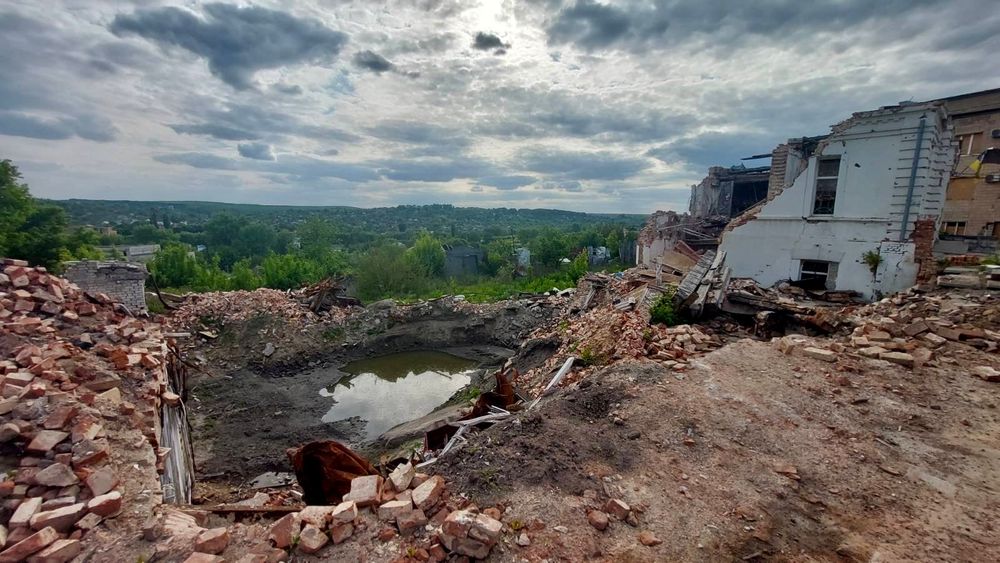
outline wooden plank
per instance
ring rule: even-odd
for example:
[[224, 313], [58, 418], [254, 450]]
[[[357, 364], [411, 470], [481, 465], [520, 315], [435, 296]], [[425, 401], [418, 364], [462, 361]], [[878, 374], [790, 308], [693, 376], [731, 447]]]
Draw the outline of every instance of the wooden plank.
[[183, 506], [177, 507], [181, 510], [197, 510], [206, 511], [218, 514], [284, 514], [298, 512], [302, 510], [306, 506], [271, 506], [255, 507], [235, 505], [219, 505], [212, 507], [192, 506]]
[[682, 304], [694, 295], [711, 266], [714, 263], [716, 252], [710, 250], [705, 253], [698, 262], [688, 273], [684, 278], [678, 288], [677, 295], [677, 301]]

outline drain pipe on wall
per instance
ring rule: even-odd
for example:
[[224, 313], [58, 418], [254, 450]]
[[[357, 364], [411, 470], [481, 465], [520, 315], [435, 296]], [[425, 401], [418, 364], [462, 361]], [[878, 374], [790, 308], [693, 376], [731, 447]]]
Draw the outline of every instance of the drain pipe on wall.
[[922, 146], [926, 123], [926, 114], [920, 118], [910, 175], [901, 228], [900, 230], [899, 241], [902, 242], [906, 240], [910, 212], [916, 181], [917, 171], [922, 150]]

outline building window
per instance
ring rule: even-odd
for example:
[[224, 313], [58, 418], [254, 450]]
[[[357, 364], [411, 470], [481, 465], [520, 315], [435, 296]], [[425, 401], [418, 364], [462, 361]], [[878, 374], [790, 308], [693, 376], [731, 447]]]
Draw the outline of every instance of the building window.
[[965, 233], [966, 222], [962, 221], [951, 221], [943, 223], [941, 231], [942, 234], [959, 235], [964, 235]]
[[814, 215], [832, 215], [834, 211], [841, 157], [819, 158], [817, 165], [817, 174], [813, 212]]
[[801, 260], [800, 267], [799, 282], [794, 284], [807, 289], [829, 289], [834, 287], [837, 269], [837, 264], [825, 261]]

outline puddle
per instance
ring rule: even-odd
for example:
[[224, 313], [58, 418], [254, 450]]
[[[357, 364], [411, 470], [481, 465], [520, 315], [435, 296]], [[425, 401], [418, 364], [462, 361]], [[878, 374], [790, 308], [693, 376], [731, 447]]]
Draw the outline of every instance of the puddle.
[[373, 440], [391, 427], [427, 415], [471, 381], [471, 373], [477, 362], [442, 352], [423, 351], [394, 354], [352, 362], [340, 368], [340, 372], [349, 373], [336, 384], [320, 390], [320, 396], [332, 398], [335, 403], [321, 419], [326, 423], [353, 418], [365, 421], [365, 435], [368, 440]]

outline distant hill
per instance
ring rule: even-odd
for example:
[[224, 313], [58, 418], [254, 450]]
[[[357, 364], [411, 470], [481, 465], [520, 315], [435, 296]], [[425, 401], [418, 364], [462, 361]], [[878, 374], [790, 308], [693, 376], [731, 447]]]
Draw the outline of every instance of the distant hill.
[[171, 223], [181, 225], [196, 225], [204, 223], [216, 214], [226, 212], [259, 220], [279, 227], [291, 227], [308, 218], [319, 216], [339, 224], [377, 232], [385, 232], [393, 230], [426, 229], [433, 231], [444, 231], [454, 226], [464, 231], [551, 226], [564, 229], [611, 222], [640, 227], [647, 216], [634, 214], [598, 214], [549, 209], [481, 208], [446, 205], [403, 206], [379, 208], [361, 208], [342, 206], [299, 206], [240, 204], [188, 201], [70, 200], [47, 200], [65, 209], [73, 225], [125, 225], [137, 222], [148, 222], [152, 216], [162, 222], [166, 216]]

